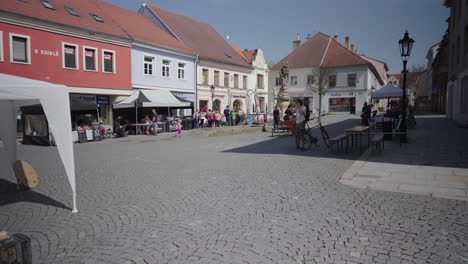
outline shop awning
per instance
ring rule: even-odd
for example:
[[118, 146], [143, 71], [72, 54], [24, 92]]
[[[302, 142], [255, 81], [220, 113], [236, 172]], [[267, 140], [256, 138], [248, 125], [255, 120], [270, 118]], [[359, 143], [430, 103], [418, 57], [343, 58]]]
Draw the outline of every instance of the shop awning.
[[114, 104], [114, 108], [128, 108], [135, 107], [135, 103], [142, 104], [143, 107], [190, 107], [192, 103], [188, 102], [183, 102], [175, 96], [168, 90], [158, 89], [159, 90], [134, 90], [131, 96], [118, 103]]
[[403, 95], [403, 90], [397, 87], [396, 87], [390, 83], [389, 83], [377, 91], [371, 93], [371, 98], [391, 98], [402, 97]]

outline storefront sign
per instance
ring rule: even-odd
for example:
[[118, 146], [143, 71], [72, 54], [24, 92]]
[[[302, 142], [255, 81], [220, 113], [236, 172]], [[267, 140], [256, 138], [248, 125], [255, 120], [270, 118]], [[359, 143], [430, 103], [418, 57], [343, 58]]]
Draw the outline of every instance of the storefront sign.
[[54, 51], [34, 49], [34, 53], [37, 54], [43, 55], [50, 56], [58, 57], [59, 56], [59, 52], [58, 51]]
[[97, 106], [96, 101], [96, 96], [94, 95], [74, 94], [70, 94], [70, 106], [72, 110], [81, 110], [96, 109]]
[[219, 98], [223, 98], [226, 96], [224, 95], [216, 95], [215, 93], [214, 97]]
[[96, 98], [96, 103], [101, 106], [105, 105], [109, 105], [109, 96], [105, 95], [97, 95]]
[[247, 97], [243, 95], [234, 95], [233, 98], [241, 98], [245, 99]]
[[190, 102], [195, 102], [195, 95], [194, 93], [178, 92], [172, 91], [172, 94], [177, 97], [181, 98]]

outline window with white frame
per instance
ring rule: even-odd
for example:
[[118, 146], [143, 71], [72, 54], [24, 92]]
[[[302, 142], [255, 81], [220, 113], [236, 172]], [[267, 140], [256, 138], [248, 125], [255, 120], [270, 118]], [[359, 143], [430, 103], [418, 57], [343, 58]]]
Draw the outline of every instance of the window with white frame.
[[178, 66], [178, 79], [185, 80], [185, 68], [186, 64], [184, 63], [180, 63], [179, 61]]
[[209, 74], [209, 70], [207, 69], [202, 69], [202, 84], [207, 85], [208, 85]]
[[243, 78], [243, 88], [246, 89], [247, 89], [247, 76], [244, 75]]
[[314, 84], [314, 79], [315, 81], [314, 75], [307, 75], [307, 84], [312, 85], [310, 84]]
[[220, 72], [218, 71], [214, 71], [214, 84], [215, 86], [219, 86], [220, 84]]
[[239, 76], [238, 74], [234, 74], [234, 88], [239, 88]]
[[291, 76], [291, 82], [290, 80], [291, 85], [297, 85], [297, 76]]
[[227, 72], [225, 72], [224, 75], [224, 87], [229, 87], [229, 82], [230, 74]]
[[171, 61], [167, 60], [162, 60], [162, 76], [168, 78], [170, 78], [170, 67]]
[[3, 61], [4, 59], [3, 43], [3, 33], [4, 32], [0, 31], [0, 61]]
[[356, 74], [348, 74], [348, 86], [353, 87], [357, 86], [356, 85]]
[[83, 49], [84, 55], [83, 53], [84, 59], [83, 58], [84, 63], [84, 70], [89, 71], [97, 71], [97, 50], [96, 48], [88, 47], [84, 47]]
[[66, 43], [62, 43], [63, 53], [63, 67], [67, 69], [77, 69], [79, 68], [78, 59], [78, 45]]
[[264, 85], [263, 86], [264, 82], [264, 76], [260, 74], [257, 74], [257, 88], [262, 89], [263, 89]]
[[28, 65], [31, 61], [30, 44], [30, 38], [29, 36], [14, 34], [10, 33], [10, 58], [11, 62], [20, 63], [28, 63]]
[[116, 72], [115, 65], [115, 51], [103, 50], [103, 72], [108, 73], [114, 73]]
[[150, 56], [144, 56], [144, 75], [150, 76], [154, 76], [154, 62], [155, 58]]

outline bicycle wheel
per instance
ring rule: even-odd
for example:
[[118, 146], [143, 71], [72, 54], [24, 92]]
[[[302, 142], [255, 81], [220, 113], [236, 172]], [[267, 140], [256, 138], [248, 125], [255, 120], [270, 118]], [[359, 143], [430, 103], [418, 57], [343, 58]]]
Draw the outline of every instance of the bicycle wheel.
[[321, 126], [320, 129], [323, 141], [327, 148], [331, 147], [330, 146], [329, 141], [329, 136], [327, 132], [323, 126]]
[[306, 131], [304, 134], [303, 143], [304, 143], [303, 148], [309, 150], [311, 148], [313, 140], [313, 138], [309, 131]]

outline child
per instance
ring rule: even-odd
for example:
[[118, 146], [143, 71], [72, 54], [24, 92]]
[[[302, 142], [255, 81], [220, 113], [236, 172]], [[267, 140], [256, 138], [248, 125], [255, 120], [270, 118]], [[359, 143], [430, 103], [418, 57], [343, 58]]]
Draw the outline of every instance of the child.
[[177, 127], [177, 135], [180, 139], [181, 138], [182, 128], [182, 124], [181, 120], [178, 120]]

